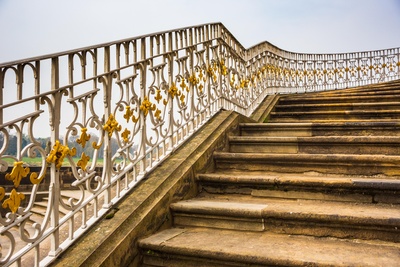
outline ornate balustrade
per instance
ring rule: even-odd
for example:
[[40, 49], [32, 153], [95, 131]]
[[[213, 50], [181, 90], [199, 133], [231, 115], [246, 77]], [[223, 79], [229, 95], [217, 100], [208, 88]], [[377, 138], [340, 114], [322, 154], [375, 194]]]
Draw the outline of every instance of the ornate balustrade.
[[[391, 80], [400, 78], [400, 48], [366, 52], [339, 54], [301, 54], [284, 51], [266, 42], [245, 49], [221, 23], [214, 23], [157, 33], [30, 59], [0, 64], [0, 170], [4, 175], [0, 190], [1, 215], [0, 242], [2, 247], [0, 263], [5, 266], [13, 264], [46, 265], [71, 244], [128, 192], [151, 170], [156, 166], [222, 108], [235, 110], [248, 116], [268, 94], [337, 89]], [[73, 182], [68, 184], [59, 169], [63, 166], [69, 166]], [[41, 212], [37, 205], [39, 193], [42, 202], [48, 202]], [[34, 164], [39, 165], [40, 171], [33, 172], [29, 167]], [[101, 174], [96, 167], [103, 167]]]

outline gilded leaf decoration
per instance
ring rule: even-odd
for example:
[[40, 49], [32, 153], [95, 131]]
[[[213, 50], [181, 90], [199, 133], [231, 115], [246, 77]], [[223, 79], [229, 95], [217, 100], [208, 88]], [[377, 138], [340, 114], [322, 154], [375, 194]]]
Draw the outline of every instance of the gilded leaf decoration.
[[108, 136], [111, 137], [113, 132], [116, 131], [120, 131], [122, 127], [119, 124], [115, 119], [113, 115], [114, 114], [110, 114], [108, 119], [106, 123], [103, 127], [104, 130], [108, 132]]
[[73, 156], [76, 154], [76, 150], [75, 148], [69, 149], [68, 146], [65, 146], [63, 145], [57, 140], [50, 153], [47, 157], [46, 160], [48, 163], [54, 163], [56, 166], [56, 168], [60, 169], [62, 165], [63, 159], [64, 161], [65, 156], [70, 155], [68, 156]]
[[125, 143], [127, 143], [129, 140], [129, 136], [131, 132], [126, 128], [125, 129], [121, 134], [121, 136]]
[[147, 97], [145, 96], [143, 101], [140, 107], [140, 110], [142, 110], [144, 114], [144, 116], [148, 116], [147, 115], [151, 109], [153, 111], [156, 109], [155, 104], [153, 104], [149, 101]]
[[87, 135], [87, 128], [83, 128], [82, 127], [81, 132], [80, 138], [77, 139], [77, 143], [81, 145], [83, 149], [85, 146], [87, 141], [89, 141], [91, 137], [91, 135]]
[[17, 161], [19, 162], [14, 162], [14, 166], [11, 172], [11, 173], [5, 175], [5, 178], [10, 181], [13, 181], [14, 185], [14, 187], [18, 187], [19, 186], [22, 179], [23, 178], [24, 178], [29, 174], [30, 170], [30, 168], [28, 167], [24, 168], [23, 166], [23, 162], [21, 161]]
[[86, 170], [87, 165], [90, 160], [90, 157], [83, 152], [81, 156], [81, 159], [77, 162], [77, 166], [81, 168], [82, 170]]
[[25, 195], [23, 193], [19, 193], [15, 190], [17, 189], [12, 189], [11, 193], [8, 199], [4, 200], [3, 204], [2, 205], [3, 208], [7, 208], [8, 207], [11, 211], [11, 212], [15, 214], [18, 210], [19, 207], [21, 203], [21, 200], [25, 199]]
[[125, 121], [129, 122], [129, 120], [133, 115], [133, 111], [131, 111], [131, 107], [130, 106], [126, 106], [126, 110], [124, 115], [122, 116], [127, 120]]

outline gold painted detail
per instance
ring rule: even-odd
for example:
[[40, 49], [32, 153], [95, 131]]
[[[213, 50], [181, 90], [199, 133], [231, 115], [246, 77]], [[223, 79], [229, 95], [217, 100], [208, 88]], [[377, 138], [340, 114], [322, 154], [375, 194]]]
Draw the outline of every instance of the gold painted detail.
[[131, 107], [130, 106], [126, 106], [126, 110], [124, 115], [122, 116], [125, 118], [128, 123], [130, 121], [128, 120], [132, 117], [130, 116], [133, 116], [133, 111], [131, 111]]
[[220, 71], [223, 76], [226, 76], [228, 74], [228, 70], [225, 64], [225, 60], [223, 58], [220, 62]]
[[129, 140], [129, 136], [131, 132], [126, 128], [125, 129], [121, 134], [121, 136], [124, 142], [127, 143]]
[[169, 90], [168, 89], [168, 93], [172, 96], [170, 97], [174, 98], [176, 94], [177, 95], [179, 96], [180, 94], [180, 92], [176, 86], [177, 85], [173, 82]]
[[86, 170], [87, 165], [90, 160], [90, 157], [88, 156], [83, 152], [81, 156], [81, 159], [77, 162], [77, 166], [81, 168], [82, 170]]
[[38, 184], [42, 181], [46, 174], [46, 169], [40, 178], [39, 176], [38, 178], [38, 174], [36, 172], [32, 172], [30, 176], [30, 180], [32, 184]]
[[196, 74], [192, 74], [189, 78], [190, 79], [188, 79], [191, 84], [196, 85], [200, 82], [199, 78], [196, 77]]
[[141, 109], [146, 117], [147, 115], [151, 109], [153, 112], [156, 108], [155, 104], [153, 104], [148, 100], [147, 96], [145, 96], [143, 101], [140, 107], [140, 111]]
[[89, 141], [91, 137], [91, 135], [89, 135], [85, 132], [87, 132], [87, 128], [82, 128], [81, 130], [81, 134], [79, 138], [77, 139], [77, 143], [81, 145], [83, 149], [85, 146], [87, 141]]
[[217, 77], [216, 73], [218, 69], [217, 63], [215, 62], [214, 61], [212, 65], [208, 66], [207, 71], [207, 75], [208, 73], [209, 77], [211, 77], [214, 83], [216, 82], [218, 77]]
[[28, 167], [23, 168], [23, 162], [21, 161], [17, 161], [19, 162], [14, 162], [14, 166], [11, 172], [11, 173], [5, 175], [5, 178], [10, 181], [13, 181], [14, 185], [14, 187], [18, 187], [19, 186], [22, 179], [23, 178], [24, 178], [29, 174], [30, 170], [30, 168]]
[[160, 101], [161, 99], [162, 101], [161, 90], [157, 89], [159, 90], [156, 90], [156, 94], [155, 99], [157, 102], [158, 104]]
[[133, 114], [134, 112], [132, 111], [130, 106], [126, 106], [126, 111], [124, 115], [122, 116], [127, 120], [125, 121], [129, 122], [129, 119], [132, 118], [132, 122], [136, 123], [137, 121], [138, 123], [139, 118], [136, 118]]
[[5, 195], [5, 189], [2, 187], [0, 187], [0, 201], [4, 199]]
[[161, 112], [160, 110], [156, 108], [156, 105], [152, 103], [148, 100], [147, 96], [145, 96], [143, 101], [141, 105], [140, 106], [140, 111], [141, 109], [145, 117], [146, 116], [147, 116], [150, 110], [151, 111], [155, 111], [154, 116], [159, 120], [161, 119], [161, 115], [160, 117]]
[[[3, 201], [2, 206], [4, 208], [9, 208], [12, 213], [16, 213], [20, 206], [21, 202], [26, 196], [22, 193], [18, 193], [16, 188], [18, 188], [22, 179], [28, 175], [30, 171], [30, 167], [23, 167], [24, 162], [18, 161], [13, 164], [14, 166], [11, 172], [5, 175], [6, 180], [12, 181], [15, 188], [12, 189], [10, 195], [7, 199]], [[39, 183], [44, 177], [44, 175], [38, 180], [34, 180], [38, 177], [37, 173], [32, 173], [30, 177], [31, 182], [35, 184], [35, 182]], [[0, 187], [0, 201], [4, 199], [6, 195], [5, 189], [2, 187]]]
[[121, 130], [121, 126], [119, 124], [115, 119], [113, 114], [110, 114], [108, 119], [106, 123], [103, 127], [104, 130], [108, 132], [108, 136], [111, 137], [113, 132], [115, 131], [119, 131]]
[[[176, 96], [179, 97], [180, 100], [183, 105], [184, 103], [185, 96], [178, 88], [174, 82], [173, 81], [169, 90], [168, 89], [168, 94], [170, 95], [172, 99]], [[160, 110], [159, 113], [157, 109], [155, 116], [157, 117], [156, 114], [158, 115], [162, 112]], [[165, 100], [163, 101], [164, 105], [167, 105], [168, 102]]]
[[21, 203], [21, 200], [25, 199], [25, 195], [22, 193], [18, 193], [15, 188], [13, 189], [12, 189], [11, 193], [8, 199], [4, 200], [3, 204], [2, 205], [3, 208], [7, 208], [8, 207], [11, 211], [11, 212], [15, 214], [18, 210], [19, 207]]
[[76, 154], [76, 150], [75, 148], [69, 149], [68, 146], [65, 146], [63, 145], [57, 140], [51, 151], [47, 157], [46, 160], [48, 163], [53, 163], [55, 164], [57, 169], [60, 169], [65, 156], [73, 156]]
[[182, 90], [187, 90], [185, 91], [189, 92], [189, 88], [186, 83], [185, 80], [185, 78], [182, 78], [181, 81], [180, 86]]

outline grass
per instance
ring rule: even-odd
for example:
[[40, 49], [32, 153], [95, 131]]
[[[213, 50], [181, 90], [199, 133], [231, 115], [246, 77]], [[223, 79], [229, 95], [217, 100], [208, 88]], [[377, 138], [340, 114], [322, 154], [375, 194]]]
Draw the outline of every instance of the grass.
[[[22, 160], [24, 163], [30, 166], [42, 166], [42, 158], [38, 157], [34, 158], [27, 157], [23, 157]], [[14, 160], [9, 158], [4, 158], [6, 159], [2, 159], [5, 161], [12, 167], [14, 162]], [[67, 167], [71, 166], [68, 160], [66, 159], [64, 159], [62, 166]], [[102, 159], [97, 159], [97, 164], [95, 165], [102, 166], [103, 166], [103, 159], [101, 158]], [[73, 159], [75, 163], [81, 158], [75, 157]]]

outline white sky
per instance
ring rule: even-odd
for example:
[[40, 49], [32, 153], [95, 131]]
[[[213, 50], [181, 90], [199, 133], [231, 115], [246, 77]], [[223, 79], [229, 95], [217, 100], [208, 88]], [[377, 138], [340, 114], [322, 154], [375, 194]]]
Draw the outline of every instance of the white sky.
[[295, 52], [316, 53], [350, 52], [400, 47], [400, 0], [200, 0], [45, 0], [0, 0], [0, 63], [67, 50], [165, 30], [212, 22], [222, 22], [246, 48], [266, 40], [283, 49]]

